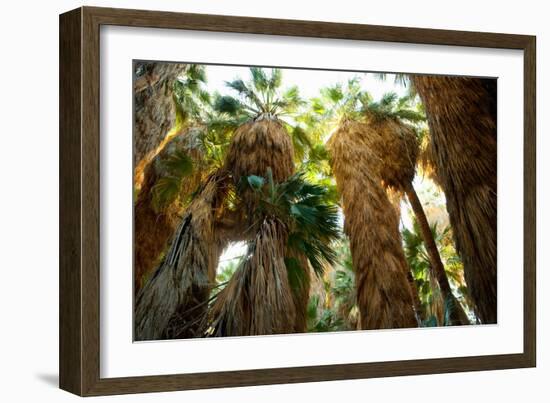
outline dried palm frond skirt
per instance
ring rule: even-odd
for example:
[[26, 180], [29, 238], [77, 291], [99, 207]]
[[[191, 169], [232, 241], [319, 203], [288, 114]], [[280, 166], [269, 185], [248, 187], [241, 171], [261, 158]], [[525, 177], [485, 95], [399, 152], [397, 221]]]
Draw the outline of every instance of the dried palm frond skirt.
[[200, 325], [207, 307], [210, 291], [214, 283], [218, 260], [225, 244], [223, 240], [217, 238], [214, 229], [216, 214], [216, 209], [224, 195], [220, 190], [221, 185], [225, 179], [224, 175], [213, 174], [207, 181], [200, 192], [188, 207], [181, 222], [172, 239], [171, 244], [163, 261], [137, 296], [134, 319], [136, 340], [150, 340], [168, 338], [197, 337], [201, 335]]
[[383, 161], [366, 144], [372, 136], [369, 127], [364, 123], [344, 120], [328, 141], [328, 149], [331, 155], [333, 171], [342, 200], [345, 219], [344, 230], [349, 237], [353, 263], [356, 274], [357, 302], [360, 310], [360, 327], [365, 329], [418, 327], [414, 307], [413, 296], [407, 276], [408, 268], [402, 247], [397, 212], [389, 199], [383, 186], [382, 173], [386, 171], [382, 169]]

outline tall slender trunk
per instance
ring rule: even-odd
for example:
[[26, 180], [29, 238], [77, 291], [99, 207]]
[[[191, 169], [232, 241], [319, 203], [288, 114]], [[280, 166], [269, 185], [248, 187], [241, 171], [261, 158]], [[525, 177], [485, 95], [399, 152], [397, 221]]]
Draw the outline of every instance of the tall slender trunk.
[[431, 268], [438, 283], [443, 297], [445, 301], [449, 301], [450, 310], [449, 315], [451, 325], [465, 325], [470, 323], [466, 314], [452, 292], [441, 258], [422, 205], [412, 184], [409, 184], [406, 188], [406, 193], [412, 208], [418, 221], [426, 249], [429, 257]]
[[411, 270], [408, 270], [407, 275], [407, 279], [409, 283], [411, 290], [415, 311], [418, 318], [421, 323], [424, 319], [425, 321], [426, 313], [422, 303], [419, 296], [418, 288], [414, 280]]

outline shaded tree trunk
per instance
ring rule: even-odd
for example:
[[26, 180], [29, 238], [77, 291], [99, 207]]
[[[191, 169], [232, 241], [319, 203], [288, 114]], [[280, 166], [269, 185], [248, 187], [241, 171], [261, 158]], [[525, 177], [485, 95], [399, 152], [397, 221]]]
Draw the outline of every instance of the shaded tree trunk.
[[444, 300], [449, 301], [450, 307], [449, 318], [452, 325], [465, 325], [470, 323], [466, 314], [452, 292], [441, 258], [423, 208], [414, 187], [410, 184], [406, 189], [406, 193], [412, 208], [419, 224], [421, 232], [428, 254], [431, 268], [438, 283]]
[[[196, 191], [204, 175], [201, 164], [203, 156], [201, 152], [188, 146], [192, 139], [189, 132], [177, 134], [163, 144], [162, 148], [145, 167], [143, 182], [137, 196], [134, 208], [134, 290], [137, 295], [147, 278], [155, 268], [159, 258], [166, 249], [169, 241], [181, 220], [181, 215], [183, 208], [183, 202], [192, 192]], [[154, 188], [160, 181], [169, 179], [173, 174], [167, 167], [166, 163], [182, 152], [189, 156], [193, 162], [192, 173], [182, 178], [178, 193], [174, 200], [164, 205], [154, 206]]]
[[444, 190], [447, 202], [447, 207], [455, 240], [456, 248], [464, 263], [464, 276], [477, 315], [482, 323], [496, 323], [497, 319], [497, 188], [497, 138], [496, 115], [496, 80], [470, 78], [437, 76], [411, 76], [412, 81], [426, 109], [430, 131], [433, 162], [436, 172], [437, 180]]
[[423, 305], [420, 299], [418, 288], [413, 277], [411, 270], [408, 270], [407, 275], [407, 279], [409, 283], [411, 289], [415, 311], [419, 321], [422, 322], [426, 317], [426, 313]]

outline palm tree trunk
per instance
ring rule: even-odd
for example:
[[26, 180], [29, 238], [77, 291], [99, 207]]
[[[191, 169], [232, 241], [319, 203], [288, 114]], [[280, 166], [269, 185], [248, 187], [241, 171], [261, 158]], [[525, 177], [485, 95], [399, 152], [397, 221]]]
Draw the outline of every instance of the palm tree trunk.
[[253, 242], [250, 246], [246, 258], [242, 261], [224, 289], [217, 296], [210, 311], [211, 321], [210, 327], [212, 336], [237, 336], [294, 333], [296, 324], [295, 299], [289, 282], [285, 260], [285, 254], [287, 235], [286, 228], [278, 220], [271, 218], [265, 218], [260, 226]]
[[331, 137], [328, 146], [332, 159], [332, 167], [337, 186], [342, 198], [342, 204], [345, 218], [344, 231], [349, 236], [354, 270], [356, 274], [357, 302], [360, 313], [360, 325], [362, 329], [405, 328], [418, 326], [411, 287], [407, 277], [408, 267], [402, 246], [397, 212], [388, 198], [376, 165], [379, 161], [365, 145], [363, 140], [369, 128], [357, 122], [347, 121], [341, 124]]
[[464, 275], [469, 293], [475, 306], [475, 311], [482, 323], [496, 323], [497, 319], [497, 151], [496, 102], [496, 80], [472, 78], [437, 76], [412, 76], [411, 79], [426, 109], [434, 158], [432, 162], [435, 167], [437, 180], [445, 192], [447, 206], [457, 251], [464, 263]]
[[421, 323], [424, 320], [426, 315], [424, 308], [419, 296], [418, 289], [414, 280], [411, 270], [408, 270], [407, 275], [407, 279], [409, 283], [411, 289], [415, 311], [418, 318]]
[[418, 221], [425, 246], [429, 256], [430, 264], [440, 288], [444, 300], [449, 302], [451, 309], [449, 317], [452, 325], [465, 325], [470, 323], [464, 311], [452, 292], [451, 288], [432, 233], [428, 221], [421, 203], [415, 190], [411, 182], [406, 189], [406, 193], [412, 208]]
[[[298, 260], [303, 271], [303, 282], [295, 289], [284, 289], [290, 287], [287, 274], [276, 273], [280, 268], [275, 262], [271, 262], [272, 268], [254, 267], [260, 258], [247, 263], [233, 276], [228, 285], [219, 294], [219, 301], [227, 300], [242, 316], [240, 324], [233, 319], [219, 319], [232, 314], [217, 301], [214, 305], [214, 317], [218, 317], [216, 332], [225, 335], [238, 335], [305, 332], [307, 324], [307, 304], [309, 296], [310, 282], [309, 266], [306, 257], [302, 256], [291, 256]], [[293, 174], [295, 169], [293, 160], [294, 150], [291, 139], [283, 124], [278, 119], [266, 115], [246, 123], [237, 129], [232, 139], [225, 162], [226, 169], [232, 173], [234, 181], [238, 182], [244, 176], [254, 175], [265, 176], [269, 168], [271, 171], [274, 182], [278, 183], [286, 180]], [[251, 281], [256, 281], [255, 286], [263, 288], [256, 290], [258, 295], [262, 294], [266, 296], [277, 294], [281, 296], [292, 295], [293, 308], [287, 307], [286, 312], [251, 300], [249, 293], [242, 293], [242, 288], [246, 289], [252, 286]], [[255, 232], [257, 225], [253, 221], [257, 197], [250, 192], [244, 191], [239, 194], [241, 200], [239, 208], [244, 210], [242, 222], [247, 229], [241, 240], [249, 240], [251, 228]], [[258, 244], [255, 250], [259, 257], [270, 252], [264, 248], [272, 249], [281, 239], [274, 239], [271, 244], [261, 241], [265, 236], [256, 235]], [[258, 281], [257, 275], [244, 275], [251, 267], [254, 273], [264, 271], [275, 279], [281, 274], [281, 279], [274, 283]], [[266, 231], [283, 237], [284, 231]], [[244, 283], [240, 289], [233, 286], [242, 280]], [[285, 257], [290, 257], [291, 251], [285, 251]], [[264, 225], [263, 229], [268, 230], [270, 226]]]
[[173, 99], [173, 81], [187, 69], [187, 65], [179, 63], [136, 62], [134, 66], [135, 75], [134, 86], [134, 105], [135, 109], [134, 132], [134, 168], [146, 156], [157, 148], [170, 129], [175, 126], [176, 118], [176, 111]]

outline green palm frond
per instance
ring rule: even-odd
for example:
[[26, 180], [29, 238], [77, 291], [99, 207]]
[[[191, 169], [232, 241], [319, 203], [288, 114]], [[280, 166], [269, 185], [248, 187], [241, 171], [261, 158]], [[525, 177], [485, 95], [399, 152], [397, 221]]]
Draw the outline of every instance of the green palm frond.
[[332, 127], [336, 125], [339, 121], [345, 118], [355, 118], [359, 116], [361, 102], [366, 102], [371, 99], [370, 94], [362, 89], [361, 85], [360, 78], [356, 76], [343, 83], [338, 83], [321, 89], [319, 97], [310, 98], [309, 107], [298, 119], [303, 122], [308, 124], [309, 130], [316, 137], [322, 140], [326, 137]]
[[173, 95], [176, 108], [176, 120], [178, 125], [186, 124], [190, 122], [195, 123], [202, 121], [204, 111], [211, 104], [210, 95], [203, 86], [207, 83], [205, 67], [202, 65], [190, 65], [183, 76], [174, 81], [173, 90]]
[[285, 265], [287, 270], [289, 282], [293, 290], [300, 290], [307, 281], [306, 272], [301, 266], [299, 260], [293, 257], [285, 257]]
[[378, 121], [382, 121], [388, 119], [393, 119], [415, 123], [424, 122], [426, 119], [425, 115], [416, 105], [415, 98], [408, 95], [400, 98], [395, 92], [390, 92], [385, 94], [384, 94], [380, 100], [375, 102], [371, 100], [365, 99], [361, 101], [362, 105], [361, 112], [370, 118]]
[[390, 92], [384, 94], [378, 103], [382, 108], [391, 108], [398, 104], [398, 97], [396, 93], [394, 92]]
[[294, 149], [295, 157], [298, 161], [302, 161], [308, 152], [313, 148], [314, 144], [307, 131], [301, 126], [297, 125], [293, 127], [291, 125], [287, 128], [289, 133], [290, 133]]
[[193, 167], [193, 161], [185, 151], [181, 150], [178, 150], [171, 155], [163, 162], [167, 170], [177, 177], [183, 177], [191, 174]]
[[191, 64], [185, 74], [188, 79], [206, 84], [207, 82], [206, 71], [203, 65], [197, 64]]
[[226, 85], [230, 88], [234, 90], [242, 97], [245, 102], [241, 104], [252, 112], [257, 113], [265, 112], [265, 109], [263, 103], [257, 93], [251, 88], [241, 79], [234, 79], [236, 80], [226, 82]]
[[252, 82], [254, 86], [255, 90], [261, 93], [267, 91], [270, 87], [270, 81], [266, 74], [264, 69], [256, 67], [251, 67], [250, 70], [252, 77]]
[[152, 189], [152, 208], [157, 212], [163, 211], [164, 207], [172, 203], [177, 197], [179, 193], [181, 186], [181, 178], [176, 177], [172, 176], [168, 176], [159, 179], [155, 184]]
[[155, 211], [159, 212], [176, 200], [180, 192], [182, 181], [193, 172], [193, 161], [189, 155], [183, 150], [178, 150], [173, 154], [162, 162], [163, 167], [162, 170], [167, 174], [158, 179], [152, 189], [152, 206]]
[[215, 106], [218, 111], [225, 112], [235, 112], [237, 107], [241, 112], [248, 114], [250, 118], [255, 118], [263, 114], [270, 114], [276, 116], [295, 113], [304, 102], [299, 95], [298, 87], [294, 86], [282, 91], [282, 70], [273, 68], [269, 74], [266, 69], [255, 67], [250, 68], [251, 80], [246, 82], [240, 78], [226, 82], [226, 85], [237, 93], [239, 99], [221, 99]]
[[325, 265], [334, 263], [336, 254], [332, 247], [332, 243], [340, 237], [339, 217], [336, 205], [327, 203], [325, 198], [327, 190], [321, 186], [307, 182], [303, 173], [297, 173], [282, 183], [274, 183], [269, 169], [265, 177], [253, 176], [244, 177], [240, 182], [240, 189], [252, 189], [258, 197], [258, 208], [256, 212], [258, 217], [275, 217], [285, 224], [288, 231], [288, 246], [294, 251], [307, 257], [317, 275], [321, 275]]
[[239, 111], [243, 109], [242, 103], [237, 99], [233, 97], [229, 96], [219, 96], [215, 98], [214, 105], [215, 110], [221, 113], [225, 113], [232, 116], [236, 115]]
[[269, 87], [268, 85], [269, 90], [274, 91], [282, 85], [282, 70], [280, 69], [275, 69], [277, 68], [271, 70], [271, 76], [269, 80]]
[[344, 93], [342, 84], [339, 83], [329, 87], [323, 88], [320, 91], [323, 98], [330, 101], [333, 104], [337, 104], [344, 99]]

